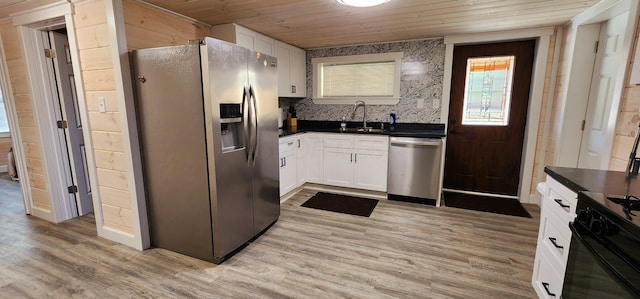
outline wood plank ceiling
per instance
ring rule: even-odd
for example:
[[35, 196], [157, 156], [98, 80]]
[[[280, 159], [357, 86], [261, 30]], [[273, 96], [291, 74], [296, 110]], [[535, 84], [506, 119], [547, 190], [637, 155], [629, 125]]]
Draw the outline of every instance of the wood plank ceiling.
[[[353, 8], [344, 6], [333, 0], [144, 0], [144, 1], [212, 25], [222, 24], [234, 22], [277, 39], [306, 49], [333, 46], [428, 38], [454, 34], [463, 34], [560, 25], [566, 23], [569, 19], [595, 4], [599, 0], [393, 0], [389, 3], [377, 7], [367, 8]], [[0, 0], [0, 20], [13, 13], [60, 1], [58, 0]]]
[[213, 25], [234, 22], [282, 41], [305, 49], [332, 46], [439, 37], [446, 35], [495, 31], [560, 25], [566, 23], [569, 19], [595, 4], [599, 0], [393, 0], [389, 3], [377, 7], [367, 8], [353, 8], [339, 4], [334, 0], [217, 0], [146, 0], [144, 1]]

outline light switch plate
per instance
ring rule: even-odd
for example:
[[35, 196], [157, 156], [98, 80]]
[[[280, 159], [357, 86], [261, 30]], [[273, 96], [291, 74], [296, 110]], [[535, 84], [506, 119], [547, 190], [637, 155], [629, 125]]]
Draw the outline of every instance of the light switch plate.
[[440, 101], [436, 100], [433, 100], [432, 107], [434, 109], [438, 109], [440, 106]]
[[106, 107], [105, 98], [103, 97], [98, 97], [98, 108], [100, 113], [106, 113]]
[[419, 109], [423, 109], [425, 104], [425, 100], [423, 99], [417, 99], [417, 108]]

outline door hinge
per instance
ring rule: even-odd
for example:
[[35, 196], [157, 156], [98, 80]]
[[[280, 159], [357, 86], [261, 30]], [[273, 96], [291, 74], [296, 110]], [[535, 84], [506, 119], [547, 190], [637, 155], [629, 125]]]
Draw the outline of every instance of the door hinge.
[[56, 53], [54, 49], [44, 49], [45, 56], [52, 59], [56, 57]]
[[66, 129], [68, 127], [67, 123], [68, 122], [64, 120], [60, 120], [58, 121], [57, 122], [57, 127], [60, 129]]
[[71, 185], [73, 186], [69, 186], [68, 189], [68, 193], [77, 193], [78, 191], [78, 189], [76, 185]]
[[586, 122], [586, 120], [582, 120], [581, 129], [583, 132], [585, 130]]
[[598, 51], [599, 45], [599, 41], [596, 41], [595, 44], [594, 49], [594, 53], [597, 53]]

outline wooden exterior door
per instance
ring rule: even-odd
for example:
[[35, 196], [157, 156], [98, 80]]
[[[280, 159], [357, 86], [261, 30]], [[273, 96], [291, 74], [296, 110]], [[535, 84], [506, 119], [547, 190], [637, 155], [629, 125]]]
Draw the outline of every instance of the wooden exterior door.
[[493, 194], [516, 196], [518, 192], [521, 162], [535, 45], [535, 40], [462, 46], [454, 47], [448, 131], [444, 175], [444, 188], [449, 190], [470, 191]]

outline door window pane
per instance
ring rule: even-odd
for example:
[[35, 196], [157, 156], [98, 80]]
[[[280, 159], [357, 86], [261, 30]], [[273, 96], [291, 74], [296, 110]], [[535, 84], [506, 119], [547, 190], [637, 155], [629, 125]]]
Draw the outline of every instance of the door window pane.
[[493, 57], [469, 58], [467, 64], [462, 123], [464, 125], [480, 125], [503, 126], [508, 125], [511, 99], [513, 72], [515, 61], [515, 56], [497, 56]]

